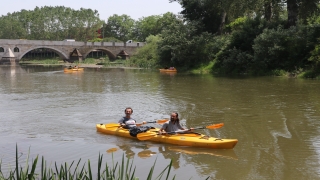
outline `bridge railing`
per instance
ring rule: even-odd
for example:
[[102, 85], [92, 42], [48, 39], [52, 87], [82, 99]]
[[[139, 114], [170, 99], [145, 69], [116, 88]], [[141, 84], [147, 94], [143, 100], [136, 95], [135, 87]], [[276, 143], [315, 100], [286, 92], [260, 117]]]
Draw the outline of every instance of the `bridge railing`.
[[141, 42], [126, 43], [120, 42], [91, 42], [71, 41], [58, 41], [38, 40], [30, 40], [20, 39], [16, 40], [10, 39], [0, 39], [0, 46], [3, 45], [28, 45], [33, 44], [31, 45], [48, 46], [65, 46], [63, 45], [72, 46], [117, 46], [121, 47], [125, 46], [130, 47], [140, 47], [145, 45], [145, 43]]

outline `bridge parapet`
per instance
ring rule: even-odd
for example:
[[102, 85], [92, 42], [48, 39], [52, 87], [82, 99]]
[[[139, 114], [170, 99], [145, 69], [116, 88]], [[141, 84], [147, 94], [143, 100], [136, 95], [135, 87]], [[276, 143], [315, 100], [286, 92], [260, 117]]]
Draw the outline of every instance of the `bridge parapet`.
[[[85, 59], [86, 57], [91, 51], [98, 50], [104, 51], [108, 55], [111, 60], [117, 57], [120, 52], [125, 51], [130, 56], [134, 54], [138, 48], [143, 46], [146, 44], [139, 42], [130, 43], [114, 42], [91, 42], [69, 41], [58, 41], [36, 40], [30, 40], [20, 39], [16, 40], [12, 39], [0, 39], [0, 64], [3, 59], [14, 59], [18, 61], [26, 54], [31, 51], [35, 49], [42, 48], [50, 49], [55, 52], [59, 55], [61, 59], [65, 60], [69, 60], [72, 52], [76, 49], [80, 51], [84, 57], [81, 58]], [[12, 53], [8, 52], [12, 51]]]

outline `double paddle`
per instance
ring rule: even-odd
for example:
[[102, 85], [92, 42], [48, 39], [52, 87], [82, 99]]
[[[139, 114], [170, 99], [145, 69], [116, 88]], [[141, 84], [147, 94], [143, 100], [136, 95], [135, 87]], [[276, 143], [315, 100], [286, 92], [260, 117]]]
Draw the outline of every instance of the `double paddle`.
[[[150, 121], [149, 121], [145, 123], [136, 123], [136, 126], [140, 126], [147, 123], [155, 123], [162, 124], [168, 121], [170, 119], [160, 119], [162, 120]], [[104, 125], [107, 127], [105, 128], [116, 128], [120, 127], [119, 123], [112, 123]]]
[[[142, 140], [147, 140], [152, 138], [153, 137], [157, 135], [159, 135], [159, 133], [155, 132], [145, 132], [137, 134], [137, 137], [138, 139], [144, 141]], [[195, 129], [215, 129], [220, 128], [225, 124], [221, 123], [218, 123], [220, 124], [214, 124], [202, 127], [192, 128]], [[172, 134], [181, 133], [189, 131], [189, 129], [187, 130], [177, 131], [162, 133], [165, 134]]]

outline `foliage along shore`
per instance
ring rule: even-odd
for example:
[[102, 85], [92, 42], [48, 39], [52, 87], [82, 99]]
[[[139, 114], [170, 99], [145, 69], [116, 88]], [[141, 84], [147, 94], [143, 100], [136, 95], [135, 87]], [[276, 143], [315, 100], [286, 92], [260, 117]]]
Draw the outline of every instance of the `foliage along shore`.
[[181, 71], [190, 71], [194, 73], [209, 73], [223, 75], [238, 75], [243, 74], [257, 76], [281, 76], [311, 78], [320, 78], [320, 2], [316, 0], [308, 0], [288, 1], [274, 0], [270, 1], [260, 0], [250, 2], [241, 0], [223, 1], [202, 0], [198, 1], [188, 0], [168, 0], [171, 2], [180, 3], [182, 10], [179, 15], [169, 13], [144, 17], [136, 21], [126, 15], [114, 15], [109, 17], [107, 21], [99, 19], [99, 14], [96, 10], [86, 9], [74, 10], [63, 6], [51, 7], [47, 6], [28, 11], [24, 10], [19, 12], [9, 13], [0, 17], [0, 39], [60, 40], [72, 38], [78, 41], [106, 41], [125, 42], [129, 40], [141, 42], [148, 42], [146, 46], [140, 48], [137, 54], [131, 57], [126, 64], [127, 67], [154, 68], [169, 66], [177, 67]]
[[[88, 68], [113, 68], [134, 69], [145, 69], [138, 66], [132, 65], [130, 60], [117, 60], [117, 61], [113, 63], [108, 61], [89, 58], [89, 60], [85, 60], [85, 61], [80, 63], [78, 62], [72, 63], [60, 61], [55, 60], [57, 59], [36, 60], [28, 61], [24, 61], [20, 62], [20, 64], [27, 65], [33, 65], [52, 66], [62, 66], [67, 67], [72, 66], [76, 66]], [[275, 76], [285, 76], [289, 78], [309, 78], [320, 79], [320, 75], [314, 75], [314, 72], [310, 71], [303, 71], [298, 73], [300, 74], [294, 74], [284, 71], [280, 71], [278, 72], [274, 72], [274, 74], [270, 74], [268, 75]], [[187, 70], [183, 70], [191, 74], [209, 74], [211, 73], [212, 63], [209, 64], [209, 65], [201, 67], [197, 69]], [[159, 68], [163, 68], [161, 67], [156, 67]]]

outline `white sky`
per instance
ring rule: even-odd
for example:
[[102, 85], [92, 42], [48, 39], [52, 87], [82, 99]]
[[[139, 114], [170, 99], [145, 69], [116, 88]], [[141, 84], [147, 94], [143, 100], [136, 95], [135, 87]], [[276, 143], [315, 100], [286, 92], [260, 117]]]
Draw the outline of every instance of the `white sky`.
[[178, 2], [169, 3], [169, 0], [9, 0], [1, 3], [0, 8], [0, 16], [5, 15], [8, 13], [18, 12], [23, 9], [28, 10], [33, 10], [36, 6], [40, 7], [47, 6], [60, 6], [69, 7], [73, 9], [78, 10], [82, 7], [87, 9], [98, 10], [100, 19], [107, 21], [108, 17], [109, 17], [115, 14], [120, 15], [125, 14], [136, 20], [140, 18], [149, 16], [154, 15], [161, 15], [167, 12], [171, 12], [177, 14], [182, 10], [180, 4], [176, 3]]

